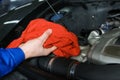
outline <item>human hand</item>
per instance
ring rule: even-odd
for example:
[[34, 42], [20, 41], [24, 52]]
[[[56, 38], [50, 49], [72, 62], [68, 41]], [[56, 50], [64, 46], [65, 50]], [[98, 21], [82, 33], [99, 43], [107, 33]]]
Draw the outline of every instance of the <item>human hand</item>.
[[45, 31], [40, 37], [30, 40], [23, 44], [22, 44], [19, 46], [23, 51], [25, 55], [25, 57], [26, 59], [34, 57], [43, 56], [47, 56], [48, 55], [58, 47], [54, 46], [50, 48], [44, 48], [43, 46], [44, 42], [45, 42], [52, 32], [52, 31], [53, 30], [49, 29]]

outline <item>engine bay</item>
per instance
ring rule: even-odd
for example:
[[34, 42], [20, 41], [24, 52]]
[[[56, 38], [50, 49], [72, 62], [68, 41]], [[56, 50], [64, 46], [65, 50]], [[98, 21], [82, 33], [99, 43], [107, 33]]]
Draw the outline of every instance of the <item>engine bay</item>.
[[[71, 57], [70, 59], [60, 58], [56, 58], [55, 55], [51, 55], [48, 57], [43, 57], [32, 59], [26, 61], [17, 69], [12, 73], [4, 78], [2, 79], [5, 80], [13, 80], [17, 78], [17, 80], [69, 80], [71, 79], [76, 80], [95, 80], [95, 79], [82, 79], [82, 77], [74, 79], [73, 74], [75, 73], [74, 70], [78, 64], [82, 63], [93, 64], [101, 65], [114, 64], [119, 64], [120, 62], [120, 1], [118, 0], [110, 0], [112, 1], [106, 0], [56, 0], [42, 0], [44, 1], [36, 0], [23, 7], [18, 7], [4, 15], [0, 17], [1, 19], [1, 23], [0, 21], [1, 26], [0, 28], [1, 34], [0, 45], [1, 47], [5, 47], [13, 40], [17, 38], [21, 35], [22, 32], [26, 27], [29, 22], [30, 21], [37, 18], [43, 18], [49, 21], [57, 23], [62, 25], [70, 31], [74, 33], [75, 33], [78, 38], [81, 51], [80, 55], [76, 57]], [[70, 66], [70, 73], [71, 74], [67, 75], [67, 79], [66, 78], [67, 70], [66, 66]], [[61, 66], [57, 68], [55, 67], [53, 68], [56, 70], [52, 70], [51, 66], [57, 66], [57, 65]], [[18, 20], [18, 22], [14, 23], [7, 23], [14, 20]], [[43, 69], [39, 71], [42, 73], [40, 73], [33, 69], [33, 68], [37, 69]], [[37, 73], [32, 75], [34, 75], [31, 79], [30, 75], [30, 74], [35, 73]], [[53, 77], [53, 73], [57, 74], [57, 76]], [[12, 17], [16, 15], [17, 19]], [[8, 27], [8, 31], [4, 29]], [[62, 74], [62, 77], [57, 77]], [[37, 77], [34, 79], [32, 79], [33, 77]], [[31, 65], [34, 67], [32, 68], [31, 69]], [[22, 15], [18, 17], [17, 18], [18, 15]], [[39, 75], [39, 74], [43, 76], [39, 76]], [[101, 79], [97, 79], [96, 80], [100, 80]], [[41, 71], [44, 70], [46, 71]]]

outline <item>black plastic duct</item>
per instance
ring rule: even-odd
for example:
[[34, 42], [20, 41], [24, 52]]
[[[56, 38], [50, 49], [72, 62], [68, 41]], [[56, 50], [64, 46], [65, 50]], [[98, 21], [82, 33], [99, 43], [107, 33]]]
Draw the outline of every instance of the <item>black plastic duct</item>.
[[98, 65], [87, 63], [81, 63], [77, 61], [72, 59], [68, 59], [59, 57], [42, 57], [38, 59], [38, 64], [36, 65], [40, 67], [39, 68], [49, 72], [56, 75], [56, 74], [62, 76], [66, 77], [66, 79], [71, 80], [82, 80], [80, 79], [85, 80], [107, 80], [105, 79], [112, 80], [119, 80], [120, 78], [120, 65], [118, 64], [114, 64], [102, 65]]

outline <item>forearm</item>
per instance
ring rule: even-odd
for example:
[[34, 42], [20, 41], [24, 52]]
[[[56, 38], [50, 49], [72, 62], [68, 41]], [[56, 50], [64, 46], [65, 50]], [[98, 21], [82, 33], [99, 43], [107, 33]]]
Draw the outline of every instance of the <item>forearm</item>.
[[20, 48], [14, 48], [4, 49], [0, 48], [0, 77], [1, 77], [5, 75], [11, 71], [25, 59], [25, 56], [23, 52]]

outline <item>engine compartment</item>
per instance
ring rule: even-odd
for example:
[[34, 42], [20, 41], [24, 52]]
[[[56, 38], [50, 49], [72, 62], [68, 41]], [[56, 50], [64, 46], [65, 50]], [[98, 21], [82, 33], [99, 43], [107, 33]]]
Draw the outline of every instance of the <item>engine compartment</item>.
[[[119, 60], [120, 54], [120, 6], [120, 1], [118, 0], [110, 0], [112, 1], [106, 0], [97, 0], [99, 1], [93, 0], [67, 0], [47, 0], [50, 2], [36, 0], [30, 5], [26, 6], [22, 8], [16, 8], [12, 13], [12, 11], [8, 13], [4, 16], [0, 17], [2, 21], [0, 23], [1, 25], [0, 30], [2, 34], [1, 35], [0, 46], [2, 47], [6, 47], [13, 39], [18, 38], [21, 34], [21, 32], [25, 29], [27, 24], [32, 20], [38, 18], [44, 18], [48, 20], [53, 22], [58, 23], [64, 26], [70, 31], [76, 34], [79, 40], [79, 44], [81, 49], [81, 52], [79, 56], [70, 58], [70, 64], [72, 61], [71, 59], [75, 60], [75, 62], [85, 63], [100, 64], [100, 65], [107, 64], [120, 63], [120, 58]], [[61, 76], [56, 78], [56, 77], [49, 79], [48, 76], [53, 73], [45, 73], [45, 75], [41, 74], [44, 77], [37, 77], [40, 78], [36, 80], [40, 80], [59, 80], [58, 78], [62, 77]], [[35, 66], [40, 67], [36, 62], [40, 62], [40, 58], [36, 58], [38, 59], [33, 59], [26, 61], [30, 64], [28, 67], [31, 65], [35, 67]], [[19, 22], [17, 23], [9, 24], [5, 24], [6, 21], [11, 21], [13, 20], [19, 20]], [[19, 13], [20, 17], [16, 19], [12, 17]], [[29, 78], [24, 77], [23, 74], [24, 80], [34, 80]], [[36, 7], [30, 10], [29, 6], [35, 6], [36, 4]], [[11, 26], [7, 32], [4, 28], [5, 27], [6, 28], [9, 26]], [[23, 13], [26, 9], [30, 12], [28, 13]], [[62, 80], [66, 80], [66, 76], [60, 79]], [[22, 74], [17, 73], [15, 70], [15, 75], [18, 74], [18, 76]], [[7, 76], [6, 78], [2, 80], [8, 80]], [[10, 79], [9, 80], [11, 80], [15, 79], [14, 77]], [[20, 13], [22, 9], [24, 11]], [[59, 59], [63, 61], [65, 60], [63, 59]], [[58, 74], [59, 75], [59, 70], [58, 72], [56, 71]], [[60, 74], [63, 74], [62, 71]], [[45, 77], [46, 74], [47, 78], [47, 79]], [[11, 17], [7, 17], [11, 15]], [[30, 71], [26, 73], [28, 73], [31, 71], [27, 70]], [[45, 59], [41, 60], [44, 61], [44, 60]], [[44, 63], [39, 63], [42, 64]], [[45, 67], [47, 66], [42, 66]], [[58, 70], [60, 69], [55, 69]], [[23, 79], [18, 79], [21, 80]]]

